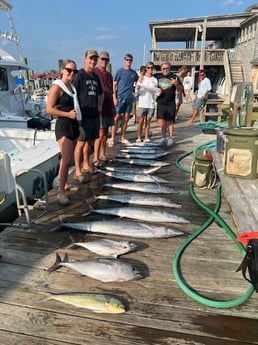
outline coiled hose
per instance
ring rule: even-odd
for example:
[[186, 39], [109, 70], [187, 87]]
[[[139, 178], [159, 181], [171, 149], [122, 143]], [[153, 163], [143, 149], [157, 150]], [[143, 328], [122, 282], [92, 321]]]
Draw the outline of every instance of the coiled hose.
[[[188, 285], [183, 276], [180, 267], [180, 261], [185, 250], [189, 246], [193, 240], [199, 236], [214, 220], [224, 229], [238, 248], [243, 256], [244, 256], [246, 252], [244, 247], [236, 240], [236, 236], [234, 233], [226, 223], [217, 213], [219, 210], [221, 202], [221, 184], [219, 183], [217, 184], [216, 199], [216, 204], [214, 210], [212, 210], [205, 205], [195, 194], [192, 182], [190, 182], [189, 188], [189, 192], [192, 198], [203, 210], [207, 212], [210, 216], [207, 221], [196, 230], [190, 237], [186, 239], [178, 249], [175, 254], [172, 265], [173, 273], [177, 283], [182, 290], [190, 297], [200, 303], [206, 305], [210, 307], [221, 308], [231, 308], [239, 305], [243, 303], [250, 298], [254, 290], [252, 284], [248, 284], [247, 289], [243, 295], [235, 299], [230, 300], [226, 301], [222, 301], [211, 299], [199, 294]], [[176, 166], [181, 170], [190, 173], [189, 169], [182, 167], [179, 162], [184, 158], [192, 153], [199, 148], [209, 148], [214, 146], [215, 142], [213, 141], [200, 146], [199, 146], [194, 150], [186, 153], [182, 156], [178, 158], [176, 162]]]

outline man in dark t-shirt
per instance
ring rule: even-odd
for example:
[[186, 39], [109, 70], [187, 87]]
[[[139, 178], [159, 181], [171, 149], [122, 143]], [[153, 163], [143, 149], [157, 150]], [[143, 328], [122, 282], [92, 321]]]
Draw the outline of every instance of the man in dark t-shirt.
[[[158, 87], [162, 90], [161, 94], [157, 98], [157, 116], [158, 124], [161, 128], [161, 133], [162, 137], [160, 140], [160, 145], [168, 144], [166, 146], [173, 146], [173, 134], [176, 112], [176, 105], [175, 100], [176, 90], [181, 91], [183, 87], [181, 83], [176, 74], [172, 73], [169, 68], [171, 68], [170, 63], [161, 63], [161, 72], [157, 73], [154, 75], [158, 80]], [[168, 139], [167, 136], [167, 130], [168, 132]]]

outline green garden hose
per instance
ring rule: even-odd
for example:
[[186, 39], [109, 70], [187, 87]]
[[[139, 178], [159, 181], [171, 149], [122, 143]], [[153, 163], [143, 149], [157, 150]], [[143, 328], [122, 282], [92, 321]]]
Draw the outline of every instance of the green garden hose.
[[[188, 238], [187, 238], [177, 250], [173, 259], [173, 271], [176, 281], [179, 286], [188, 296], [202, 304], [206, 305], [210, 307], [221, 308], [229, 308], [237, 306], [243, 303], [250, 298], [254, 290], [252, 284], [249, 284], [247, 289], [243, 295], [235, 299], [230, 300], [226, 301], [221, 301], [208, 298], [198, 293], [189, 286], [183, 277], [180, 267], [180, 261], [185, 250], [195, 238], [196, 238], [215, 220], [227, 233], [231, 238], [234, 243], [238, 248], [244, 257], [246, 252], [242, 244], [236, 241], [236, 237], [234, 233], [221, 217], [216, 213], [219, 211], [221, 200], [221, 185], [219, 182], [217, 186], [216, 200], [216, 204], [214, 210], [212, 210], [205, 205], [196, 195], [194, 191], [193, 185], [190, 181], [189, 192], [192, 198], [201, 208], [207, 212], [210, 216], [206, 222], [200, 227]], [[194, 150], [185, 154], [176, 161], [176, 166], [180, 169], [186, 172], [191, 172], [180, 165], [179, 162], [188, 155], [192, 154]], [[200, 146], [197, 148], [205, 148], [210, 147], [215, 144], [212, 142]]]

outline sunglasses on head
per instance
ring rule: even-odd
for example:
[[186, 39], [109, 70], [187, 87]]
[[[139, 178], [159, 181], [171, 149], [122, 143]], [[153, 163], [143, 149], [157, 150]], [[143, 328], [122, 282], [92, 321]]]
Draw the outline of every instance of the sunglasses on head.
[[78, 70], [77, 69], [73, 69], [65, 67], [64, 69], [69, 73], [67, 74], [71, 74], [73, 71], [74, 74], [78, 72]]

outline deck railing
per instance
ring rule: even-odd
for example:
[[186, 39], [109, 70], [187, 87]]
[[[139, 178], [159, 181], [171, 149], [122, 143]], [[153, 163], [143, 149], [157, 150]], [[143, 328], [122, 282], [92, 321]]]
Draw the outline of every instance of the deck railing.
[[[156, 66], [161, 64], [163, 62], [170, 62], [172, 66], [179, 66], [183, 65], [192, 66], [199, 66], [201, 62], [201, 49], [157, 49], [151, 50], [152, 56], [152, 60]], [[223, 49], [205, 49], [204, 51], [203, 66], [220, 65], [224, 65], [225, 62], [224, 57], [227, 51]]]

